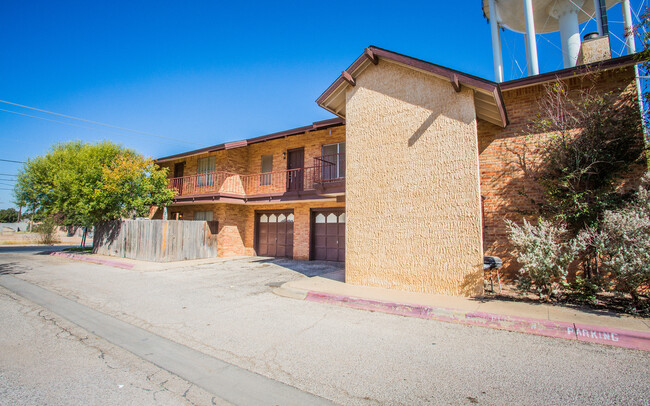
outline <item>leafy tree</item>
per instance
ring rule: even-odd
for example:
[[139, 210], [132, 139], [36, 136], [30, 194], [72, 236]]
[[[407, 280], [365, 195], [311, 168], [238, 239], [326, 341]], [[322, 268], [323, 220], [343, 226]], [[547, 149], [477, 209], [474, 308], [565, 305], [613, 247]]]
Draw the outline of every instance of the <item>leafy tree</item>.
[[[569, 237], [577, 235], [582, 229], [596, 227], [606, 211], [615, 209], [631, 199], [633, 192], [620, 190], [621, 181], [644, 162], [643, 128], [636, 93], [622, 91], [605, 93], [588, 89], [570, 91], [562, 81], [547, 85], [545, 94], [539, 104], [540, 114], [531, 121], [527, 132], [536, 138], [535, 143], [528, 142], [518, 151], [514, 151], [518, 156], [518, 164], [529, 180], [533, 182], [535, 193], [523, 193], [533, 201], [537, 208], [536, 215], [556, 223], [566, 224]], [[586, 278], [590, 278], [598, 274], [598, 254], [589, 246], [578, 256]], [[588, 80], [598, 80], [597, 74], [590, 74]]]
[[18, 211], [13, 208], [8, 208], [10, 209], [6, 209], [0, 210], [0, 223], [13, 223], [17, 221], [18, 219]]
[[534, 176], [544, 190], [543, 200], [538, 201], [541, 215], [566, 222], [571, 232], [576, 233], [581, 229], [598, 223], [605, 211], [620, 206], [623, 201], [630, 198], [630, 194], [622, 194], [618, 189], [621, 178], [631, 171], [634, 165], [642, 162], [644, 148], [641, 122], [635, 93], [623, 93], [618, 96], [614, 93], [598, 94], [585, 90], [571, 94], [561, 81], [547, 87], [546, 95], [541, 102], [542, 114], [532, 122], [531, 129], [536, 134], [551, 134], [540, 145], [541, 158], [536, 167]]
[[60, 224], [88, 227], [104, 221], [143, 215], [147, 213], [151, 205], [166, 205], [170, 203], [174, 192], [167, 187], [166, 170], [159, 169], [150, 159], [146, 159], [131, 150], [107, 141], [94, 144], [79, 142], [58, 143], [45, 155], [29, 160], [19, 173], [15, 189], [16, 201], [27, 207], [38, 209], [35, 213], [37, 218], [55, 217]]

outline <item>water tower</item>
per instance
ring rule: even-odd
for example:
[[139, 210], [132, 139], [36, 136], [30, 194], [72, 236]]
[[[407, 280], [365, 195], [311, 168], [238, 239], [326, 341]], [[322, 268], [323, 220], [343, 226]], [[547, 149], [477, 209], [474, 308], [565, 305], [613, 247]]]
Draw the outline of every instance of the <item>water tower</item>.
[[536, 39], [535, 34], [541, 34], [560, 31], [562, 54], [565, 69], [576, 65], [581, 45], [579, 24], [583, 23], [591, 19], [595, 19], [598, 27], [598, 36], [608, 36], [607, 10], [620, 2], [623, 12], [627, 48], [628, 54], [634, 53], [634, 38], [632, 34], [632, 20], [629, 0], [482, 0], [483, 13], [490, 22], [494, 62], [495, 78], [496, 82], [502, 82], [504, 78], [500, 34], [499, 28], [505, 28], [525, 35], [528, 75], [535, 75], [539, 74]]

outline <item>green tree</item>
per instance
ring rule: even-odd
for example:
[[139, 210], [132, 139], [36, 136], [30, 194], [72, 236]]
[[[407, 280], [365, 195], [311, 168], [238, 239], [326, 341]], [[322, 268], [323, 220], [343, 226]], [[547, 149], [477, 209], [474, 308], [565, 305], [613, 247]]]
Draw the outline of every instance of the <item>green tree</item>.
[[94, 144], [78, 142], [58, 143], [45, 155], [29, 160], [18, 174], [15, 190], [16, 201], [29, 208], [36, 209], [36, 217], [47, 218], [54, 217], [59, 224], [88, 227], [104, 221], [145, 215], [152, 205], [168, 205], [175, 194], [167, 185], [166, 169], [159, 169], [150, 159], [146, 159], [131, 150], [107, 141]]
[[0, 210], [0, 223], [13, 223], [17, 221], [18, 219], [18, 211], [12, 208], [8, 208], [10, 209], [6, 209]]
[[628, 200], [632, 194], [621, 194], [618, 188], [620, 181], [635, 165], [643, 162], [644, 150], [642, 124], [635, 92], [602, 93], [585, 90], [571, 94], [562, 82], [557, 82], [547, 88], [547, 93], [541, 104], [542, 116], [531, 122], [534, 133], [552, 134], [541, 143], [541, 158], [535, 169], [535, 177], [544, 190], [544, 197], [539, 203], [542, 216], [566, 222], [571, 232], [575, 234], [582, 228], [594, 225], [601, 219], [604, 212], [620, 206], [624, 200]]
[[[642, 122], [636, 92], [622, 91], [603, 93], [590, 88], [569, 90], [563, 82], [558, 81], [546, 86], [546, 92], [539, 104], [540, 114], [531, 120], [528, 130], [527, 141], [535, 137], [535, 142], [528, 141], [520, 150], [516, 151], [518, 165], [532, 182], [529, 188], [534, 192], [522, 191], [537, 207], [536, 215], [558, 224], [566, 224], [569, 237], [576, 236], [582, 229], [597, 227], [605, 212], [620, 207], [632, 198], [633, 192], [620, 189], [621, 181], [643, 166], [645, 153]], [[592, 246], [588, 246], [578, 257], [586, 278], [598, 275], [598, 255]], [[598, 74], [590, 74], [587, 80], [598, 81]]]

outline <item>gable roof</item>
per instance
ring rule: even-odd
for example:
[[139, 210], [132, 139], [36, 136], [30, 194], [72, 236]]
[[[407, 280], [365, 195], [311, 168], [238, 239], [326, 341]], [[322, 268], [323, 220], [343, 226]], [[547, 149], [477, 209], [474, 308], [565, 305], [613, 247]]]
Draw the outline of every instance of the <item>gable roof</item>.
[[472, 89], [474, 93], [474, 102], [477, 117], [502, 127], [506, 126], [508, 122], [505, 106], [499, 85], [494, 82], [439, 65], [373, 46], [368, 46], [364, 51], [328, 88], [317, 100], [318, 105], [344, 119], [346, 101], [345, 92], [347, 88], [356, 84], [355, 79], [367, 68], [385, 61], [403, 66], [444, 80], [448, 80], [456, 91], [460, 91], [462, 86]]
[[343, 125], [345, 123], [343, 119], [337, 117], [330, 119], [314, 122], [310, 125], [256, 137], [243, 140], [220, 144], [208, 147], [190, 151], [161, 158], [155, 160], [156, 163], [160, 163], [180, 159], [189, 156], [242, 147], [257, 143], [290, 136], [297, 135], [308, 132], [325, 129], [332, 127]]

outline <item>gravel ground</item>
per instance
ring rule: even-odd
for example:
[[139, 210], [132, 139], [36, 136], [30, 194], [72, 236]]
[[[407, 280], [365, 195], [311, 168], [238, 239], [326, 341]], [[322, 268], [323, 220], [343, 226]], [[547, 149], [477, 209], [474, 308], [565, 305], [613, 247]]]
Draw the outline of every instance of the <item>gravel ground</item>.
[[6, 272], [155, 333], [231, 363], [345, 405], [489, 404], [650, 404], [650, 353], [626, 349], [364, 311], [279, 297], [272, 293], [272, 287], [286, 281], [333, 270], [326, 264], [286, 261], [267, 261], [253, 258], [226, 259], [210, 265], [150, 272], [118, 269], [25, 252], [17, 253], [0, 253], [0, 272]]

